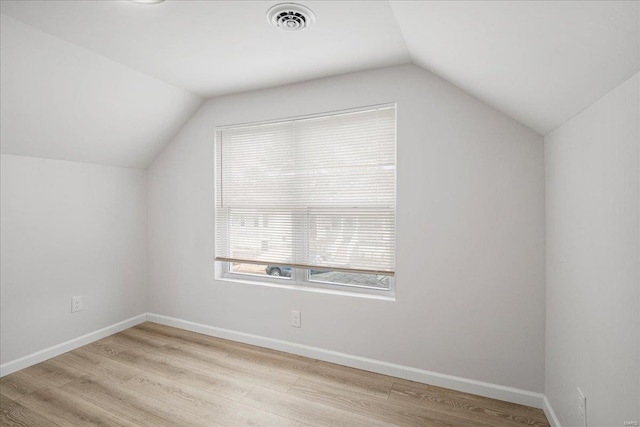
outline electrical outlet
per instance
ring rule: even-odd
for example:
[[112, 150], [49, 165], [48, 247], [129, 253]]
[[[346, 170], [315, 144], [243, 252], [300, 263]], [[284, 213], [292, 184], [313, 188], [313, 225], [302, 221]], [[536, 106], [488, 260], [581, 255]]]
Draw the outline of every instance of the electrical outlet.
[[300, 328], [301, 326], [301, 315], [300, 311], [295, 311], [294, 309], [291, 314], [291, 325], [294, 327]]
[[77, 312], [82, 310], [83, 306], [82, 300], [82, 296], [76, 296], [72, 297], [72, 306], [71, 311], [72, 313]]
[[578, 411], [581, 418], [581, 426], [583, 427], [587, 427], [587, 415], [586, 398], [584, 394], [579, 387], [577, 388], [578, 394]]

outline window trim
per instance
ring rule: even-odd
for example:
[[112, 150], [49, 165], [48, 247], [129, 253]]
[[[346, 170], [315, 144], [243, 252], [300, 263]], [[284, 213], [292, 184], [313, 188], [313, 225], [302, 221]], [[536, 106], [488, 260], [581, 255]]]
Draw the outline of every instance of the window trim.
[[309, 291], [371, 298], [395, 301], [396, 291], [396, 280], [395, 276], [389, 276], [389, 289], [384, 289], [355, 285], [350, 285], [327, 282], [299, 279], [300, 274], [308, 276], [308, 270], [300, 269], [292, 269], [292, 276], [289, 278], [283, 277], [277, 278], [272, 276], [248, 273], [239, 273], [230, 271], [230, 263], [222, 261], [215, 261], [216, 280], [256, 285], [261, 285], [289, 289]]
[[[328, 282], [309, 280], [310, 275], [308, 269], [292, 268], [292, 276], [288, 278], [276, 278], [271, 276], [247, 273], [233, 273], [230, 269], [231, 262], [219, 261], [214, 259], [214, 279], [224, 281], [309, 291], [396, 301], [396, 286], [397, 262], [393, 263], [396, 267], [394, 273], [389, 276], [389, 288], [385, 289], [356, 285], [351, 285]], [[258, 121], [243, 122], [235, 124], [227, 124], [214, 127], [214, 171], [213, 175], [214, 203], [217, 198], [217, 172], [215, 168], [217, 164], [217, 136], [220, 131], [232, 128], [240, 128], [261, 125], [266, 125], [299, 120], [318, 118], [334, 115], [354, 113], [374, 109], [393, 107], [395, 114], [395, 151], [394, 155], [395, 211], [395, 226], [394, 258], [397, 259], [397, 171], [398, 104], [394, 101], [331, 111]], [[214, 248], [216, 238], [214, 232]], [[215, 214], [214, 216], [214, 231], [215, 227]]]
[[396, 132], [397, 130], [397, 111], [398, 109], [397, 102], [387, 102], [385, 103], [373, 104], [351, 108], [327, 111], [317, 113], [307, 114], [267, 120], [262, 120], [246, 122], [242, 122], [235, 124], [228, 124], [215, 126], [214, 132], [222, 131], [228, 129], [235, 129], [260, 125], [268, 125], [288, 122], [292, 121], [328, 117], [326, 116], [354, 113], [370, 110], [394, 107], [396, 112]]

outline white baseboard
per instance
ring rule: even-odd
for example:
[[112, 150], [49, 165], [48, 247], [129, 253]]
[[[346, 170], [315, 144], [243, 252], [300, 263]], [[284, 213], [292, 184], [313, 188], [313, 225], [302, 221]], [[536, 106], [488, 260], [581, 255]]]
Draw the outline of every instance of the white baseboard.
[[147, 320], [153, 322], [208, 335], [295, 354], [378, 373], [429, 384], [487, 397], [539, 408], [543, 407], [543, 394], [515, 388], [459, 377], [362, 357], [271, 338], [230, 330], [165, 316], [151, 313], [147, 313]]
[[561, 427], [561, 425], [549, 401], [546, 396], [544, 396], [543, 401], [543, 410], [549, 422], [551, 427]]
[[125, 320], [98, 330], [42, 350], [36, 352], [20, 358], [0, 365], [0, 377], [4, 376], [52, 358], [90, 343], [116, 333], [146, 321], [147, 316], [146, 313]]

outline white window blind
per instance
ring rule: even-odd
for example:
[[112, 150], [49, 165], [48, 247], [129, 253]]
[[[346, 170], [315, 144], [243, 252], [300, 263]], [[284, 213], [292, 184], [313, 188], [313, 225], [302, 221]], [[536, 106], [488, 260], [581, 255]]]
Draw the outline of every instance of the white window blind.
[[216, 132], [216, 261], [280, 265], [302, 268], [393, 275], [395, 268], [395, 171], [396, 115], [395, 106], [384, 106], [364, 110], [269, 123], [220, 128]]

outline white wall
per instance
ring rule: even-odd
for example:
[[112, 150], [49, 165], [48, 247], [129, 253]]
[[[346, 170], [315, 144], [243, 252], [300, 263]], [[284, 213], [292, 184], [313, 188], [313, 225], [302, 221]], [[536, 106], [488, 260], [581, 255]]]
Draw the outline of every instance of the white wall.
[[[149, 312], [437, 372], [538, 392], [544, 391], [544, 173], [542, 136], [431, 74], [413, 66], [400, 66], [212, 99], [201, 108], [148, 170]], [[295, 116], [395, 101], [398, 105], [397, 298], [395, 302], [214, 281], [214, 253], [213, 142], [215, 126]], [[303, 328], [290, 328], [290, 310], [302, 310]]]
[[587, 399], [587, 415], [589, 426], [622, 426], [624, 421], [640, 420], [640, 337], [639, 292], [640, 285], [639, 212], [640, 73], [631, 78], [559, 128], [545, 137], [547, 254], [546, 394], [563, 427], [581, 426], [577, 408], [577, 387], [581, 388]]
[[[144, 171], [132, 169], [3, 154], [1, 158], [0, 217], [1, 266], [0, 309], [0, 364], [6, 364], [19, 358], [146, 312], [146, 188]], [[84, 296], [84, 311], [71, 314], [71, 298], [74, 294]]]

